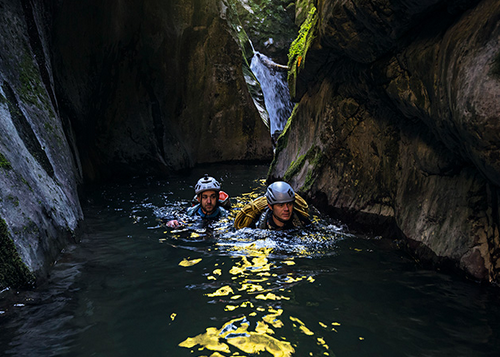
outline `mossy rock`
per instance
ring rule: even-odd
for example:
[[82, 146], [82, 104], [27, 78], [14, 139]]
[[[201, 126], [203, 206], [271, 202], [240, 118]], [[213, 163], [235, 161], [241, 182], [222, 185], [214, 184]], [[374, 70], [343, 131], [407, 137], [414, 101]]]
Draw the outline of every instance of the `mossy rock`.
[[5, 220], [0, 218], [0, 289], [4, 289], [8, 287], [17, 288], [26, 288], [33, 285], [35, 279], [33, 275], [21, 260], [15, 246], [13, 241], [10, 236]]
[[301, 26], [297, 38], [292, 43], [289, 50], [288, 59], [288, 65], [289, 69], [288, 74], [288, 83], [291, 97], [296, 98], [296, 84], [297, 78], [301, 70], [305, 67], [307, 53], [317, 36], [318, 26], [318, 14], [316, 8], [312, 7], [310, 10], [306, 19]]
[[12, 169], [12, 165], [11, 164], [1, 152], [0, 154], [0, 168], [3, 169], [9, 170]]
[[237, 11], [243, 27], [251, 40], [256, 51], [263, 53], [272, 58], [275, 62], [284, 63], [286, 60], [287, 51], [290, 44], [296, 36], [297, 32], [297, 27], [295, 24], [295, 1], [291, 0], [251, 0], [243, 2], [232, 0]]

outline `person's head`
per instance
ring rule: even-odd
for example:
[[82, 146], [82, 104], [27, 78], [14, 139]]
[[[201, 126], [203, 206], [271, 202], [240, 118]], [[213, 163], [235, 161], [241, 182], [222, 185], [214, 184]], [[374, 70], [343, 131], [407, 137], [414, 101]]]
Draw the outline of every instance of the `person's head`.
[[290, 220], [292, 216], [294, 203], [295, 199], [295, 193], [291, 186], [287, 183], [282, 181], [277, 181], [268, 186], [266, 193], [267, 204], [273, 215], [273, 219], [275, 223], [279, 226], [283, 226], [286, 222]]
[[209, 177], [206, 173], [205, 176], [199, 180], [195, 186], [195, 193], [199, 202], [200, 202], [202, 211], [208, 215], [214, 212], [217, 206], [219, 196], [219, 192], [221, 188], [220, 183], [212, 177]]

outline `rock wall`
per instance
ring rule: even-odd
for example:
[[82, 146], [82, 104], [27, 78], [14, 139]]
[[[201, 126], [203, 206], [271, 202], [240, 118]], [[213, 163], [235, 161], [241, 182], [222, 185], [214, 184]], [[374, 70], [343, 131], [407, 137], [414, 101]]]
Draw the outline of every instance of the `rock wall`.
[[0, 290], [6, 286], [25, 286], [45, 275], [62, 248], [77, 235], [78, 223], [83, 219], [77, 192], [78, 186], [85, 182], [120, 179], [129, 175], [164, 174], [201, 163], [248, 160], [272, 160], [271, 138], [252, 101], [242, 71], [242, 54], [236, 37], [227, 21], [227, 4], [214, 0], [133, 1], [123, 0], [60, 1], [0, 0]]
[[249, 94], [242, 72], [242, 54], [227, 22], [227, 5], [217, 0], [161, 1], [94, 1], [89, 2], [63, 2], [55, 11], [53, 40], [55, 76], [63, 114], [72, 123], [79, 149], [85, 178], [95, 180], [135, 172], [162, 174], [201, 163], [241, 160], [270, 160], [272, 156], [271, 141]]
[[0, 1], [0, 189], [0, 290], [7, 286], [18, 287], [32, 285], [35, 276], [44, 277], [48, 268], [54, 261], [61, 249], [73, 238], [82, 214], [77, 193], [77, 183], [81, 177], [74, 160], [71, 147], [68, 142], [58, 110], [58, 103], [55, 94], [49, 50], [46, 40], [49, 35], [41, 24], [45, 23], [44, 12], [39, 10], [40, 3], [33, 5], [28, 1]]
[[290, 86], [298, 104], [283, 135], [279, 139], [277, 153], [269, 174], [272, 178], [283, 177], [308, 196], [315, 204], [347, 222], [353, 228], [371, 229], [375, 233], [404, 239], [408, 248], [422, 260], [443, 267], [460, 270], [477, 280], [499, 281], [500, 249], [498, 202], [499, 171], [500, 57], [500, 3], [491, 0], [454, 2], [434, 0], [419, 2], [402, 1], [397, 3], [381, 0], [360, 4], [354, 1], [319, 1], [315, 2], [317, 19], [304, 34], [304, 42], [291, 60]]

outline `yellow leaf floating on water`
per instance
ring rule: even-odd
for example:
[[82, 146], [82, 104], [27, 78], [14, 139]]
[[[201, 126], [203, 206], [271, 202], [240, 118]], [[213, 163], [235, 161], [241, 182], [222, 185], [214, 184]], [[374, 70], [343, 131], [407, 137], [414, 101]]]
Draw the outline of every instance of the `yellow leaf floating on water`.
[[223, 286], [216, 291], [212, 293], [206, 294], [205, 295], [210, 297], [221, 296], [226, 296], [234, 293], [232, 288], [229, 286]]
[[212, 273], [215, 275], [220, 275], [222, 274], [222, 270], [220, 269], [215, 269]]
[[188, 267], [192, 266], [198, 263], [203, 259], [200, 258], [198, 259], [189, 260], [187, 259], [183, 259], [179, 264], [179, 266]]
[[176, 313], [172, 313], [170, 316], [170, 317], [173, 322], [177, 314]]
[[329, 327], [327, 325], [321, 322], [318, 322], [321, 327], [325, 328]]

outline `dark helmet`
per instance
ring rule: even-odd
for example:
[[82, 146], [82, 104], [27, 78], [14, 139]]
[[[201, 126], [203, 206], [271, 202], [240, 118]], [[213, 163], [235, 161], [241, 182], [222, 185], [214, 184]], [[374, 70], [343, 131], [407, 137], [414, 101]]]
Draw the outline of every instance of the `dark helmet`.
[[195, 194], [198, 195], [205, 191], [212, 190], [218, 192], [221, 190], [221, 185], [215, 178], [211, 177], [209, 177], [207, 173], [203, 178], [199, 179], [196, 185], [195, 186]]
[[277, 181], [268, 186], [265, 196], [266, 196], [268, 204], [273, 205], [279, 203], [293, 202], [295, 199], [295, 195], [294, 191], [291, 186], [287, 183], [282, 181]]

